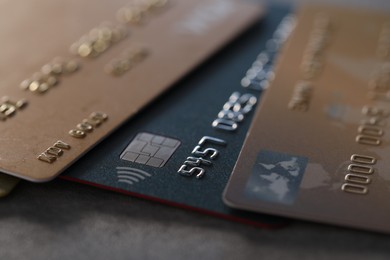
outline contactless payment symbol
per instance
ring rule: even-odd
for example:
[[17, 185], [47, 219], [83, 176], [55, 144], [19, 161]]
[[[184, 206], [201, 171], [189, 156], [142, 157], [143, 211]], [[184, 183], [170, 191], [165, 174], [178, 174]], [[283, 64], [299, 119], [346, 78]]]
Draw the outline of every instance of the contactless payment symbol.
[[116, 167], [117, 171], [118, 182], [121, 182], [126, 183], [132, 185], [135, 183], [137, 183], [144, 180], [148, 177], [151, 177], [152, 175], [146, 172], [139, 169], [128, 167]]
[[146, 133], [139, 133], [120, 155], [120, 159], [124, 160], [137, 163], [154, 167], [163, 167], [179, 146], [181, 141], [163, 136]]
[[253, 166], [252, 173], [246, 185], [245, 194], [249, 197], [257, 199], [285, 204], [293, 204], [298, 193], [303, 175], [305, 171], [308, 159], [305, 157], [264, 150], [259, 152], [255, 165]]

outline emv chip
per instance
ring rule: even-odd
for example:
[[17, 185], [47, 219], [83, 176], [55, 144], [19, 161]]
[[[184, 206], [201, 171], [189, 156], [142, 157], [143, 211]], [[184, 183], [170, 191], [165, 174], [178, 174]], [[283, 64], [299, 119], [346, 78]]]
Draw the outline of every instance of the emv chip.
[[134, 162], [145, 165], [156, 167], [163, 167], [172, 155], [180, 145], [180, 141], [170, 138], [158, 135], [147, 133], [139, 133], [121, 154], [120, 157], [123, 160]]

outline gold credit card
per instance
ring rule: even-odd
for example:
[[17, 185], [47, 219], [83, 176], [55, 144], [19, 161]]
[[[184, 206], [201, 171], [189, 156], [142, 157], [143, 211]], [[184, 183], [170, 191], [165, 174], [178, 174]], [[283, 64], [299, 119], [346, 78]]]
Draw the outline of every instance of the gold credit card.
[[8, 195], [16, 186], [20, 180], [21, 179], [19, 179], [15, 177], [4, 174], [0, 174], [0, 198]]
[[35, 0], [31, 1], [1, 1], [0, 6], [0, 37], [2, 41], [0, 48], [0, 127], [1, 131], [0, 146], [0, 171], [28, 180], [40, 182], [52, 179], [116, 128], [179, 79], [258, 18], [262, 11], [262, 7], [249, 1], [229, 0], [162, 0], [68, 1]]
[[340, 9], [325, 7], [305, 6], [299, 15], [297, 26], [281, 55], [274, 80], [267, 92], [256, 115], [224, 195], [225, 202], [230, 206], [249, 210], [384, 232], [390, 232], [390, 127], [390, 13]]

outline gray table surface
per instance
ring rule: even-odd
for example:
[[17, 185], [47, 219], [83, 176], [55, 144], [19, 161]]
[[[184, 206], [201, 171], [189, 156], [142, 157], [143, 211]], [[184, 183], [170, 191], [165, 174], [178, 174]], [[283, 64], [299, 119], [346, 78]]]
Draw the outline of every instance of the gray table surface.
[[[10, 196], [0, 201], [0, 259], [173, 259], [356, 259], [390, 259], [390, 236], [386, 235], [306, 222], [294, 221], [287, 227], [277, 230], [264, 230], [196, 213], [174, 208], [87, 186], [59, 180], [44, 184], [34, 184], [23, 181]], [[353, 0], [345, 0], [340, 4], [390, 9], [390, 0], [363, 1]], [[341, 1], [331, 0], [331, 2], [339, 5]]]
[[265, 230], [196, 213], [170, 207], [91, 187], [62, 180], [56, 180], [46, 184], [32, 184], [24, 182], [8, 197], [0, 201], [0, 259], [153, 259], [215, 259], [360, 259], [390, 259], [390, 236], [386, 235], [298, 221], [293, 222], [287, 227], [277, 230]]

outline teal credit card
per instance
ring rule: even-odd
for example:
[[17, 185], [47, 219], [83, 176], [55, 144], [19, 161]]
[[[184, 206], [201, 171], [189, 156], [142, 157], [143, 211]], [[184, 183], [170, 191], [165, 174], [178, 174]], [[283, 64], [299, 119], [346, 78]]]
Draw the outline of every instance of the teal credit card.
[[231, 209], [222, 202], [222, 194], [235, 164], [252, 119], [254, 109], [273, 76], [272, 67], [279, 50], [293, 28], [295, 20], [290, 14], [290, 8], [285, 6], [274, 6], [269, 9], [265, 18], [257, 23], [233, 42], [176, 85], [170, 90], [98, 145], [63, 174], [61, 178], [152, 200], [262, 227], [275, 227], [287, 222], [283, 218]]

